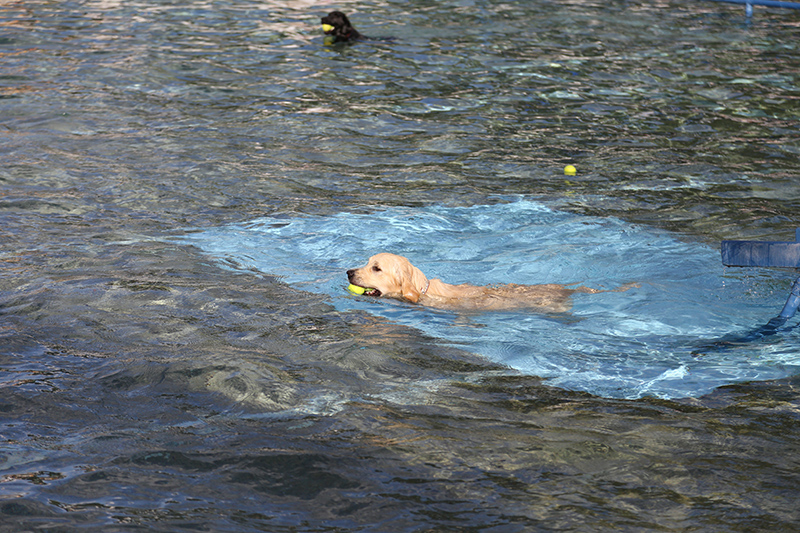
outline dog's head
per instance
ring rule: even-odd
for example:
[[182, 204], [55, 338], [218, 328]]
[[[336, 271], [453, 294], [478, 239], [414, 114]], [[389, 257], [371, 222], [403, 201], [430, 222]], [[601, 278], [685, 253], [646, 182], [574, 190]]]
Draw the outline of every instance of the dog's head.
[[402, 299], [415, 303], [418, 301], [428, 284], [428, 280], [424, 274], [404, 257], [388, 253], [380, 253], [369, 258], [366, 266], [346, 271], [350, 283], [367, 289], [364, 294], [370, 296], [384, 296]]
[[358, 39], [360, 35], [353, 27], [345, 14], [338, 11], [333, 11], [326, 16], [321, 18], [323, 30], [326, 35], [332, 37], [334, 42]]

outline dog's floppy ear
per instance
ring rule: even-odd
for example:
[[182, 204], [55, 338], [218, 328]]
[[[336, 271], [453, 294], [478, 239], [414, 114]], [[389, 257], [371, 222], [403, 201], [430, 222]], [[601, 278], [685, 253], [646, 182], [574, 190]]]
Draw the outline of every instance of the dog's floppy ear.
[[417, 303], [421, 295], [420, 291], [408, 280], [404, 280], [403, 286], [402, 288], [403, 298], [413, 303]]
[[402, 276], [402, 285], [401, 287], [403, 298], [413, 303], [417, 303], [421, 296], [421, 287], [425, 287], [427, 285], [428, 281], [424, 274], [417, 268], [409, 264], [403, 269]]

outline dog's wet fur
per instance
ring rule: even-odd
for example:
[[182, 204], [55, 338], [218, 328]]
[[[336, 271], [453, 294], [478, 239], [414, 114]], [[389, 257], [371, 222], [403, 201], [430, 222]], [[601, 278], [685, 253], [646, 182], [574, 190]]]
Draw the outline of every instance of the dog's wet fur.
[[333, 26], [332, 30], [325, 32], [328, 37], [334, 42], [350, 42], [364, 39], [368, 39], [360, 33], [354, 28], [345, 14], [339, 11], [333, 11], [321, 19], [321, 23]]
[[[430, 279], [404, 257], [388, 253], [380, 253], [369, 258], [367, 265], [346, 271], [351, 284], [366, 288], [365, 296], [379, 297], [384, 296], [437, 308], [468, 311], [507, 310], [524, 309], [547, 313], [567, 313], [572, 307], [571, 296], [576, 293], [599, 293], [608, 291], [579, 286], [573, 287], [557, 284], [526, 285], [512, 284], [503, 284], [488, 286], [478, 286], [466, 284], [450, 285], [438, 279]], [[612, 291], [620, 292], [639, 285], [629, 284]]]

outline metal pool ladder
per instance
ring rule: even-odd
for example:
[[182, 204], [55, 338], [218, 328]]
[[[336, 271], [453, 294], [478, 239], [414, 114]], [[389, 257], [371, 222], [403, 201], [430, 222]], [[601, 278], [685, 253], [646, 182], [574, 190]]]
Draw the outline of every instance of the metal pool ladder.
[[[800, 268], [800, 227], [795, 232], [795, 242], [734, 241], [730, 240], [722, 241], [721, 246], [722, 262], [725, 266], [746, 267], [771, 267]], [[776, 333], [778, 328], [793, 316], [800, 305], [800, 277], [797, 277], [791, 289], [790, 294], [780, 314], [772, 319], [740, 340], [752, 340]]]

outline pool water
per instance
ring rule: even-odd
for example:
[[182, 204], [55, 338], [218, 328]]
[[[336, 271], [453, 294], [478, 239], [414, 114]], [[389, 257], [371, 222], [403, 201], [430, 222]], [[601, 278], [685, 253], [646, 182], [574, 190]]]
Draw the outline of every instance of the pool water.
[[[466, 207], [391, 208], [366, 214], [341, 213], [328, 217], [310, 216], [267, 218], [193, 233], [183, 240], [212, 255], [226, 267], [273, 276], [295, 289], [322, 296], [341, 311], [358, 311], [381, 316], [474, 352], [517, 371], [545, 378], [550, 385], [616, 398], [637, 398], [648, 395], [665, 398], [698, 397], [726, 384], [755, 379], [776, 379], [797, 373], [799, 347], [792, 335], [700, 354], [697, 347], [738, 331], [743, 335], [778, 314], [782, 306], [781, 295], [764, 290], [760, 300], [752, 296], [760, 281], [728, 274], [720, 262], [719, 251], [700, 243], [680, 241], [666, 233], [642, 228], [611, 217], [601, 218], [564, 213], [524, 199], [509, 199], [504, 202]], [[600, 289], [616, 289], [633, 282], [640, 286], [628, 291], [574, 295], [575, 308], [566, 316], [513, 312], [490, 312], [467, 316], [349, 295], [344, 271], [365, 264], [367, 257], [383, 250], [403, 254], [426, 273], [453, 283], [548, 283], [581, 284]]]
[[[34, 0], [0, 5], [0, 531], [475, 531], [793, 531], [797, 525], [800, 425], [797, 317], [771, 336], [737, 343], [778, 313], [797, 274], [794, 270], [724, 268], [718, 252], [722, 239], [792, 240], [800, 222], [800, 71], [799, 10], [757, 8], [748, 20], [743, 6], [700, 1], [531, 2], [490, 0], [314, 2], [261, 0]], [[575, 295], [570, 314], [454, 313], [347, 293], [345, 272], [381, 250], [404, 254], [426, 273], [452, 283], [580, 283], [603, 290], [638, 283], [626, 292]], [[319, 19], [333, 9], [345, 11], [362, 34], [393, 39], [325, 46]]]

